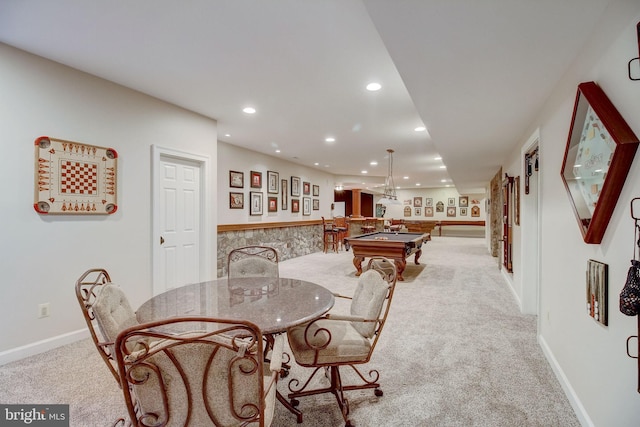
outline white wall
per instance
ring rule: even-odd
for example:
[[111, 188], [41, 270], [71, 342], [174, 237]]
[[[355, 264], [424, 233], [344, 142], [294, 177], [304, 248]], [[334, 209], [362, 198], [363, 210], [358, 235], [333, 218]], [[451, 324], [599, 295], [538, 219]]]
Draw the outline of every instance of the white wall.
[[[636, 134], [640, 137], [640, 83], [627, 79], [627, 62], [638, 55], [638, 43], [635, 26], [640, 20], [640, 4], [635, 0], [613, 0], [601, 22], [595, 27], [592, 38], [578, 55], [575, 61], [523, 138], [523, 145], [535, 128], [540, 128], [541, 258], [539, 329], [540, 342], [584, 425], [628, 427], [640, 425], [640, 395], [637, 391], [638, 373], [637, 361], [626, 356], [625, 343], [628, 336], [637, 334], [637, 319], [620, 314], [618, 307], [618, 296], [624, 284], [633, 251], [633, 222], [629, 214], [629, 203], [632, 198], [640, 196], [640, 155], [637, 155], [602, 243], [596, 246], [584, 243], [560, 176], [560, 172], [570, 124], [577, 86], [582, 81], [594, 81], [600, 85]], [[585, 271], [589, 258], [609, 264], [609, 325], [603, 327], [586, 314]], [[510, 161], [504, 166], [506, 171], [513, 169], [514, 165]]]
[[[150, 161], [152, 144], [208, 156], [215, 170], [217, 127], [214, 121], [94, 77], [0, 44], [0, 121], [2, 154], [0, 158], [0, 202], [2, 255], [0, 259], [1, 282], [0, 317], [0, 363], [30, 352], [59, 344], [60, 340], [77, 338], [75, 333], [86, 328], [74, 291], [75, 280], [86, 270], [95, 267], [106, 267], [114, 281], [124, 286], [135, 308], [151, 295], [151, 182]], [[118, 152], [118, 210], [114, 215], [102, 216], [39, 215], [33, 210], [34, 192], [34, 140], [42, 135], [113, 148]], [[51, 316], [38, 320], [38, 303], [50, 302]], [[211, 271], [215, 272], [216, 249], [214, 235], [211, 240]], [[216, 172], [212, 169], [208, 186], [211, 192], [216, 192]], [[216, 224], [216, 209], [211, 209], [210, 223]]]
[[[218, 202], [218, 218], [219, 224], [237, 224], [259, 222], [275, 222], [313, 220], [331, 217], [331, 205], [334, 199], [334, 176], [325, 172], [302, 166], [274, 156], [270, 156], [222, 142], [218, 142], [218, 168], [219, 172], [217, 188], [219, 197]], [[300, 188], [301, 197], [296, 197], [300, 202], [300, 213], [291, 213], [291, 176], [300, 177], [301, 185], [305, 181], [319, 186], [319, 197], [314, 197], [312, 191], [310, 196], [303, 195]], [[285, 212], [281, 210], [281, 191], [276, 194], [268, 194], [267, 189], [267, 171], [277, 172], [280, 180], [285, 179], [289, 182], [288, 195], [288, 208]], [[252, 191], [262, 192], [264, 201], [263, 216], [251, 216], [249, 212], [249, 198]], [[229, 192], [243, 192], [245, 200], [245, 209], [229, 209]], [[311, 216], [304, 216], [302, 208], [303, 197], [308, 197], [319, 200], [319, 210], [311, 210]], [[244, 172], [244, 188], [231, 188], [229, 181], [229, 171]], [[250, 171], [262, 172], [262, 189], [250, 188]], [[267, 205], [267, 197], [278, 197], [278, 212], [268, 212]]]

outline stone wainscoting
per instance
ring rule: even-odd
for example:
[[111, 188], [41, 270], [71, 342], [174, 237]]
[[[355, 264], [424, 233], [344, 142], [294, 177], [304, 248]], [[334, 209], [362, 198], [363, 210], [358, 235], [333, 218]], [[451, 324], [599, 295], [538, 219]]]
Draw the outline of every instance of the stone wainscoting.
[[299, 222], [241, 224], [233, 225], [218, 225], [217, 242], [217, 277], [227, 276], [227, 259], [229, 252], [235, 248], [253, 245], [274, 247], [277, 251], [280, 261], [298, 257], [323, 250], [322, 233], [322, 221], [303, 221]]

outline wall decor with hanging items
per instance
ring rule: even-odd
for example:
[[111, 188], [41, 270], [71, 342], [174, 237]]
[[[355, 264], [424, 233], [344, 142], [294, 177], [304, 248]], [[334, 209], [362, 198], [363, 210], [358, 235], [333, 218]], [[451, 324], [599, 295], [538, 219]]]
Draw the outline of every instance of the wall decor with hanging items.
[[[628, 63], [628, 75], [630, 80], [635, 81], [640, 81], [640, 22], [637, 23], [636, 29], [638, 45], [639, 56], [631, 59]], [[632, 68], [636, 68], [637, 77], [633, 77]], [[634, 63], [638, 65], [637, 67], [634, 67]]]
[[[634, 245], [633, 256], [625, 284], [620, 294], [619, 302], [620, 310], [623, 314], [630, 316], [636, 316], [638, 321], [638, 334], [628, 337], [626, 344], [627, 355], [632, 358], [638, 360], [638, 385], [637, 389], [640, 393], [640, 341], [638, 338], [640, 335], [640, 242], [640, 198], [634, 198], [631, 202], [631, 216], [634, 221]], [[634, 356], [630, 350], [630, 343], [635, 338], [637, 346]]]

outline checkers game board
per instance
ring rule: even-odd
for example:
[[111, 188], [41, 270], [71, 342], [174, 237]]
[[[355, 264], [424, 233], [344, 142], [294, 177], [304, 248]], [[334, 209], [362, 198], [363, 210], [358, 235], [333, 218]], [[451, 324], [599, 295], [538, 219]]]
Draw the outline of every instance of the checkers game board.
[[44, 136], [35, 140], [35, 196], [34, 207], [37, 212], [43, 214], [111, 214], [117, 211], [116, 185], [117, 169], [117, 153], [114, 149], [94, 146], [70, 141], [55, 139]]

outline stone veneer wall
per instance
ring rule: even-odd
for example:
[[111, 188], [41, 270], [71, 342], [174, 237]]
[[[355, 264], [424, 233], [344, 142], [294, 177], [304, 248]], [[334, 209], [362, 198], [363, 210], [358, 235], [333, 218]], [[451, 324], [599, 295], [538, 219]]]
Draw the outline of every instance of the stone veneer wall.
[[281, 261], [305, 255], [323, 250], [322, 225], [301, 225], [284, 227], [217, 232], [217, 249], [218, 253], [217, 266], [217, 277], [227, 276], [227, 258], [230, 251], [235, 248], [253, 245], [267, 246], [275, 248]]

